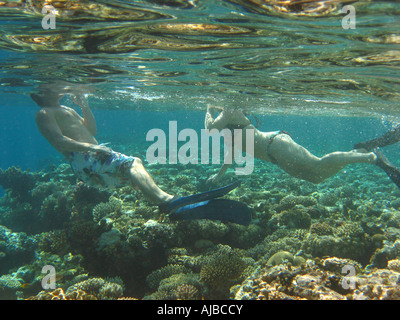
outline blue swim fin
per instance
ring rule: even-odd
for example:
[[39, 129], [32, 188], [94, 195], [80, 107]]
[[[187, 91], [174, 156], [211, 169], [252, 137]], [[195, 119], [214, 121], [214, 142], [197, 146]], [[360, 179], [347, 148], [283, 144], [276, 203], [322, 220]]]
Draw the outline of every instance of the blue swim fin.
[[376, 165], [385, 171], [385, 172], [394, 183], [400, 188], [400, 169], [394, 166], [379, 149], [379, 148], [373, 150], [377, 157]]
[[184, 206], [172, 211], [168, 216], [173, 220], [185, 220], [204, 219], [219, 220], [225, 222], [232, 222], [246, 226], [250, 224], [252, 216], [252, 213], [246, 204], [234, 200], [226, 199], [213, 199]]
[[376, 148], [381, 148], [386, 146], [391, 145], [400, 141], [400, 125], [397, 125], [396, 127], [377, 138], [370, 140], [358, 143], [354, 145], [353, 149], [364, 149], [368, 151], [369, 152]]
[[209, 200], [220, 197], [228, 193], [240, 185], [240, 181], [238, 180], [231, 184], [220, 188], [201, 193], [175, 199], [167, 203], [159, 205], [160, 212], [170, 212], [173, 210], [183, 206]]

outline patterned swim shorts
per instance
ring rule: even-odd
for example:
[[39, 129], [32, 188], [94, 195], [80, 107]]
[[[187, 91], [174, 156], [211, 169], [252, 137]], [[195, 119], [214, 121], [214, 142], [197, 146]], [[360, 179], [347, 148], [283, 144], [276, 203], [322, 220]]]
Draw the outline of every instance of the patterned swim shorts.
[[78, 179], [89, 185], [99, 187], [109, 188], [125, 186], [131, 184], [130, 173], [130, 169], [135, 159], [136, 158], [112, 151], [111, 153], [99, 152], [73, 152], [69, 158], [70, 164]]

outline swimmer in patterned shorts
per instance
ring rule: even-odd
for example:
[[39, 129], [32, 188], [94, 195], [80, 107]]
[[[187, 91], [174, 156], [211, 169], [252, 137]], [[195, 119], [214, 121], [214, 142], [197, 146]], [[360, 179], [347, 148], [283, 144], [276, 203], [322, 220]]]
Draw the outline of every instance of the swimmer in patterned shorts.
[[49, 142], [52, 146], [65, 156], [70, 162], [71, 166], [78, 178], [88, 184], [104, 187], [112, 187], [130, 185], [141, 190], [147, 199], [158, 205], [171, 201], [174, 197], [160, 189], [143, 166], [141, 159], [118, 153], [103, 145], [99, 145], [95, 137], [97, 130], [95, 119], [85, 99], [81, 96], [73, 96], [73, 101], [81, 107], [83, 118], [74, 109], [60, 105], [59, 101], [64, 93], [69, 93], [66, 88], [42, 87], [40, 92], [31, 94], [31, 97], [41, 108], [36, 115], [36, 122], [40, 132]]
[[88, 152], [72, 152], [69, 157], [70, 164], [74, 172], [78, 179], [92, 186], [98, 186], [110, 188], [125, 186], [131, 184], [130, 169], [136, 158], [112, 151], [110, 153], [102, 152], [94, 152], [90, 151]]

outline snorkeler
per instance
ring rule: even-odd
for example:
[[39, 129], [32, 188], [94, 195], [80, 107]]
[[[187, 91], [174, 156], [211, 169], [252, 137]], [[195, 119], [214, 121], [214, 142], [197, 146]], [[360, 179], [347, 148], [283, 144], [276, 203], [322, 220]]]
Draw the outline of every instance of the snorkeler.
[[[379, 144], [375, 145], [373, 152], [368, 148], [361, 147], [348, 152], [335, 152], [327, 154], [322, 157], [315, 156], [306, 149], [295, 142], [286, 131], [264, 132], [260, 131], [253, 126], [250, 121], [242, 111], [237, 109], [228, 110], [220, 107], [208, 106], [205, 118], [205, 128], [210, 130], [213, 129], [221, 130], [227, 128], [231, 130], [238, 129], [242, 129], [242, 137], [241, 150], [246, 150], [246, 130], [254, 130], [254, 157], [263, 160], [274, 163], [287, 173], [294, 177], [314, 183], [319, 183], [332, 176], [349, 164], [358, 163], [368, 163], [376, 165], [383, 169], [398, 187], [400, 187], [400, 170], [393, 166], [379, 150], [375, 148], [380, 146]], [[221, 168], [218, 173], [209, 177], [208, 182], [214, 183], [219, 180], [230, 166], [230, 164], [224, 164]], [[215, 116], [216, 111], [220, 114]]]
[[172, 219], [214, 219], [234, 222], [245, 225], [249, 225], [251, 218], [251, 212], [245, 205], [236, 201], [225, 199], [217, 199], [237, 187], [240, 183], [235, 183], [229, 186], [199, 194], [186, 197], [177, 198], [167, 193], [157, 186], [150, 174], [145, 169], [142, 162], [139, 158], [118, 153], [107, 147], [98, 143], [95, 137], [97, 130], [95, 118], [85, 99], [80, 95], [71, 95], [73, 102], [80, 106], [83, 116], [81, 116], [72, 108], [60, 105], [60, 100], [65, 93], [42, 87], [41, 93], [31, 93], [31, 97], [41, 108], [36, 115], [36, 122], [40, 132], [54, 148], [67, 158], [74, 172], [79, 179], [90, 185], [106, 187], [113, 187], [131, 185], [141, 190], [147, 199], [160, 207], [160, 211], [167, 212]]

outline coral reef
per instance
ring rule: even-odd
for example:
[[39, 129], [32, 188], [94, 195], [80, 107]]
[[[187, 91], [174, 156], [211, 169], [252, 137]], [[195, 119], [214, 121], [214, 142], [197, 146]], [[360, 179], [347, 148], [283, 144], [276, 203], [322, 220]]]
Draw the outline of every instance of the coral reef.
[[124, 289], [123, 285], [105, 280], [101, 278], [92, 278], [78, 283], [71, 286], [67, 289], [66, 293], [69, 294], [76, 291], [82, 291], [100, 300], [110, 300], [119, 298], [123, 296]]
[[122, 285], [111, 281], [107, 281], [101, 278], [91, 278], [75, 284], [69, 287], [65, 292], [63, 288], [58, 288], [53, 291], [43, 291], [39, 292], [36, 296], [32, 296], [26, 299], [29, 300], [115, 300], [122, 298], [124, 289]]
[[289, 228], [300, 229], [309, 229], [311, 224], [311, 216], [301, 207], [295, 206], [297, 207], [281, 212], [278, 217], [278, 222], [280, 226], [285, 226]]
[[176, 264], [169, 264], [166, 266], [161, 268], [161, 269], [154, 271], [148, 275], [146, 281], [148, 284], [150, 288], [157, 288], [162, 280], [171, 277], [172, 275], [185, 273], [189, 273], [190, 271], [188, 268], [182, 265]]
[[[49, 172], [24, 172], [17, 168], [0, 171], [1, 181], [8, 190], [0, 200], [0, 299], [86, 300], [91, 299], [170, 299], [176, 300], [221, 299], [397, 299], [395, 279], [400, 269], [400, 216], [398, 200], [400, 193], [389, 184], [383, 184], [377, 188], [374, 182], [383, 179], [382, 174], [370, 171], [365, 174], [353, 169], [352, 174], [340, 174], [318, 186], [286, 176], [271, 166], [260, 164], [256, 169], [256, 174], [243, 181], [241, 188], [230, 193], [226, 197], [247, 203], [254, 211], [253, 223], [247, 226], [208, 220], [171, 221], [130, 186], [110, 191], [98, 190], [77, 181], [68, 165], [63, 164]], [[187, 195], [206, 188], [206, 184], [196, 177], [209, 175], [211, 170], [201, 167], [180, 165], [171, 169], [156, 164], [149, 167], [162, 188], [174, 194]], [[56, 272], [56, 289], [43, 291], [41, 282], [44, 277], [42, 270], [44, 265], [53, 266]], [[223, 182], [228, 183], [234, 179], [228, 173]], [[355, 290], [346, 286], [353, 283], [357, 284]], [[354, 275], [346, 274], [354, 269]]]
[[28, 172], [24, 172], [18, 167], [13, 166], [5, 170], [0, 169], [0, 185], [5, 189], [11, 191], [11, 196], [16, 198], [21, 201], [26, 202], [31, 198], [31, 191], [36, 184], [38, 174], [33, 175], [33, 174]]
[[[336, 258], [328, 258], [320, 260], [316, 263], [310, 260], [305, 265], [295, 268], [289, 264], [279, 265], [272, 267], [264, 267], [258, 270], [252, 275], [239, 287], [232, 288], [231, 293], [232, 298], [236, 299], [279, 300], [386, 300], [399, 300], [398, 281], [400, 273], [390, 270], [377, 269], [373, 272], [364, 274], [360, 274], [359, 265], [354, 261]], [[353, 274], [349, 274], [346, 270], [354, 270]], [[343, 272], [345, 266], [349, 267]]]
[[20, 289], [23, 283], [20, 279], [16, 278], [11, 275], [4, 275], [0, 276], [0, 300], [12, 300], [16, 298], [15, 293], [16, 291]]
[[22, 232], [19, 233], [13, 232], [9, 229], [0, 225], [0, 274], [6, 273], [9, 269], [14, 268], [21, 265], [27, 264], [35, 258], [35, 250], [37, 246], [37, 242], [35, 238], [31, 237], [26, 234]]
[[298, 266], [305, 263], [305, 259], [299, 256], [295, 256], [289, 252], [285, 251], [280, 251], [271, 256], [267, 262], [267, 266], [273, 266], [286, 263], [288, 262], [295, 266]]
[[94, 220], [97, 224], [98, 223], [103, 219], [108, 218], [112, 218], [109, 216], [118, 216], [121, 212], [122, 205], [122, 201], [111, 195], [108, 201], [109, 202], [102, 202], [93, 207], [93, 222]]
[[232, 249], [230, 246], [218, 245], [212, 254], [208, 255], [204, 258], [200, 272], [200, 280], [205, 286], [207, 288], [206, 297], [210, 299], [226, 299], [229, 295], [229, 287], [240, 281], [242, 274], [248, 266], [255, 262], [251, 259], [245, 259], [242, 252], [237, 249]]

